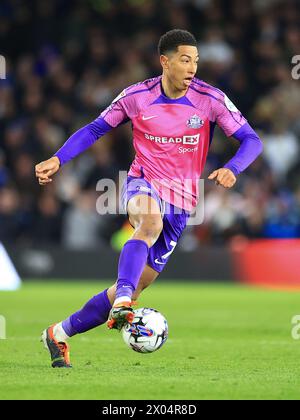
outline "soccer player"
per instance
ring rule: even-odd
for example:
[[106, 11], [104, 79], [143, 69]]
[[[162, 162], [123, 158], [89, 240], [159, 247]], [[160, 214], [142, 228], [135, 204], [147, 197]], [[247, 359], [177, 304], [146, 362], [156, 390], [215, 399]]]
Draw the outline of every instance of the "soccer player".
[[125, 324], [133, 321], [133, 301], [156, 279], [167, 263], [187, 223], [188, 218], [198, 199], [198, 183], [205, 164], [215, 125], [220, 126], [227, 136], [232, 136], [240, 142], [240, 146], [233, 158], [222, 167], [212, 172], [208, 178], [224, 188], [232, 188], [236, 182], [236, 177], [252, 163], [262, 151], [262, 142], [235, 106], [222, 91], [195, 77], [199, 58], [196, 40], [192, 34], [184, 30], [174, 29], [160, 37], [158, 48], [163, 75], [127, 87], [97, 119], [74, 133], [54, 156], [36, 166], [36, 175], [40, 185], [48, 185], [59, 168], [84, 151], [111, 129], [131, 120], [133, 131], [133, 143], [136, 155], [122, 189], [123, 203], [134, 231], [132, 238], [125, 243], [120, 255], [117, 280], [115, 284], [92, 298], [78, 311], [63, 321], [52, 325], [43, 332], [42, 339], [50, 353], [53, 367], [70, 367], [68, 338], [91, 329], [107, 322], [108, 327], [120, 330]]

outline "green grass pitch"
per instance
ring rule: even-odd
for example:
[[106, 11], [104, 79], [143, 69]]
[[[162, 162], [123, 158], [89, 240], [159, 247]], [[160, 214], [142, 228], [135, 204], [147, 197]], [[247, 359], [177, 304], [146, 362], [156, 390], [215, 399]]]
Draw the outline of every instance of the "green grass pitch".
[[0, 314], [5, 316], [7, 324], [7, 339], [0, 340], [0, 399], [119, 399], [197, 399], [300, 399], [300, 342], [291, 338], [291, 318], [300, 312], [299, 293], [268, 291], [231, 284], [207, 284], [159, 282], [147, 289], [140, 298], [138, 306], [154, 307], [165, 315], [169, 324], [169, 339], [160, 350], [152, 354], [138, 354], [126, 347], [118, 331], [108, 331], [106, 325], [70, 339], [73, 369], [52, 369], [47, 352], [39, 341], [41, 330], [51, 323], [61, 320], [79, 308], [93, 295], [111, 283], [25, 283], [19, 292], [0, 292]]

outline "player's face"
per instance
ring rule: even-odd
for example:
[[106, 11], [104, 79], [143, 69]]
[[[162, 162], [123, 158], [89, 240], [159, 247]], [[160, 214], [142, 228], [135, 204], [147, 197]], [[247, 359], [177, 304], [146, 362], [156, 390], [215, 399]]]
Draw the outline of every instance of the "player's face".
[[177, 90], [187, 90], [190, 84], [192, 79], [195, 75], [197, 71], [199, 56], [197, 48], [193, 46], [180, 45], [175, 53], [171, 53], [167, 56], [161, 56], [165, 58], [162, 61], [163, 68], [168, 78], [172, 83]]

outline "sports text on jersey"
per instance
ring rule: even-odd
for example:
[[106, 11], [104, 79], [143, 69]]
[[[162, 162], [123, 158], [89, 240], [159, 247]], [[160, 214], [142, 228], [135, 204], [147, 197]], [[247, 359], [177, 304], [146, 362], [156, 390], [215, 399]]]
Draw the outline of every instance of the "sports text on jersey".
[[144, 135], [146, 139], [154, 142], [163, 144], [176, 143], [186, 144], [191, 145], [195, 145], [199, 143], [200, 134], [192, 135], [186, 135], [182, 137], [165, 137], [155, 136], [148, 134], [145, 133]]

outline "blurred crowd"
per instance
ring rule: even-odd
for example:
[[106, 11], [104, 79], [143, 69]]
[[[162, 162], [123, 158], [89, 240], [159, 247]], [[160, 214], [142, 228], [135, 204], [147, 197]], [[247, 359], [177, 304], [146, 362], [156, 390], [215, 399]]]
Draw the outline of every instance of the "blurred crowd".
[[[0, 241], [30, 245], [59, 244], [72, 249], [87, 249], [110, 242], [113, 235], [121, 229], [127, 218], [123, 215], [99, 216], [95, 209], [99, 194], [96, 190], [97, 181], [104, 178], [118, 179], [119, 170], [128, 170], [134, 156], [130, 123], [109, 133], [85, 153], [64, 167], [53, 183], [44, 189], [39, 186], [34, 177], [35, 164], [52, 156], [74, 131], [96, 118], [105, 107], [129, 84], [162, 74], [156, 49], [159, 37], [168, 30], [182, 27], [192, 32], [199, 41], [200, 63], [197, 76], [225, 91], [260, 135], [264, 143], [264, 154], [239, 178], [237, 186], [232, 190], [226, 190], [205, 181], [205, 220], [202, 225], [188, 228], [181, 244], [188, 250], [201, 244], [224, 243], [237, 236], [278, 238], [300, 237], [300, 81], [292, 78], [292, 57], [300, 54], [300, 9], [298, 1], [262, 0], [63, 0], [44, 1], [2, 0], [0, 4], [0, 54], [6, 58], [6, 80], [0, 80]], [[217, 130], [211, 148], [204, 178], [213, 170], [223, 165], [237, 150], [237, 142]]]

